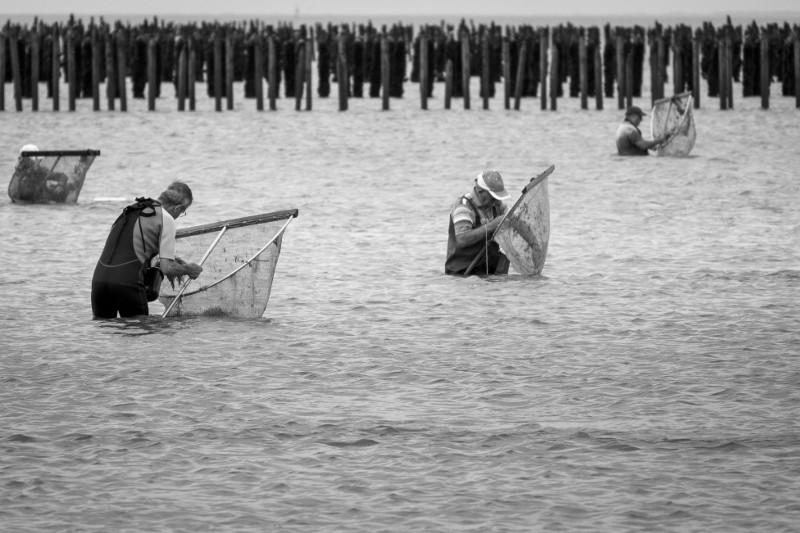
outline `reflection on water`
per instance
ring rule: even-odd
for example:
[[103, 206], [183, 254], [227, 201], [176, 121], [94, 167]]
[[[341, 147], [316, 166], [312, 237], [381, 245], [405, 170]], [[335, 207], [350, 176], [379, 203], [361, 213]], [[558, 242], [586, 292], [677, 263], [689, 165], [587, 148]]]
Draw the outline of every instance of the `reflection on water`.
[[[621, 158], [614, 155], [613, 135], [621, 116], [609, 100], [604, 111], [582, 111], [566, 98], [557, 113], [541, 112], [532, 101], [519, 112], [442, 110], [438, 93], [425, 113], [413, 99], [393, 100], [391, 112], [381, 113], [374, 99], [353, 100], [348, 113], [338, 113], [335, 101], [320, 101], [312, 113], [295, 113], [286, 101], [277, 113], [255, 113], [241, 97], [234, 112], [176, 113], [165, 98], [155, 114], [133, 100], [131, 113], [6, 113], [0, 146], [17, 147], [20, 130], [42, 147], [79, 148], [76, 143], [101, 149], [75, 206], [20, 206], [1, 199], [0, 413], [3, 521], [9, 530], [264, 530], [432, 531], [643, 530], [790, 531], [798, 520], [798, 378], [795, 347], [800, 345], [800, 187], [794, 173], [800, 136], [791, 99], [776, 99], [768, 113], [746, 99], [731, 113], [705, 108], [696, 112], [698, 143], [689, 159]], [[160, 320], [161, 304], [151, 305], [152, 317], [92, 321], [89, 299], [91, 274], [108, 230], [127, 199], [155, 194], [176, 177], [188, 181], [196, 194], [192, 211], [179, 224], [193, 225], [293, 207], [301, 214], [287, 231], [267, 312], [258, 320], [200, 317]], [[550, 164], [551, 241], [543, 275], [460, 279], [443, 275], [448, 209], [480, 168], [498, 168], [513, 192]], [[0, 152], [0, 168], [13, 169], [15, 148]]]

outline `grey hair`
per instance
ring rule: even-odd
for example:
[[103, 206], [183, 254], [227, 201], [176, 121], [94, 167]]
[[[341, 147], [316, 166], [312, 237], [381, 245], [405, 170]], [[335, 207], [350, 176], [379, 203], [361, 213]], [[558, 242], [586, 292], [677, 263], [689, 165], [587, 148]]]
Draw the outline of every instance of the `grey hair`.
[[177, 206], [189, 206], [193, 201], [193, 196], [191, 190], [187, 184], [179, 181], [175, 181], [168, 186], [160, 195], [158, 199], [161, 204], [166, 207]]

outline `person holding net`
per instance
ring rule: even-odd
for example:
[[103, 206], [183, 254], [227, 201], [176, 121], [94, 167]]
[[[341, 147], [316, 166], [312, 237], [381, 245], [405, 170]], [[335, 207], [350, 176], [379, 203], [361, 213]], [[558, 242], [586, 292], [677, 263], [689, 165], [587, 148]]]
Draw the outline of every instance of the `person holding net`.
[[666, 140], [666, 137], [660, 137], [649, 141], [644, 139], [639, 127], [645, 114], [639, 106], [632, 106], [627, 109], [623, 122], [618, 128], [616, 134], [616, 146], [619, 155], [628, 156], [632, 155], [637, 156], [644, 156], [649, 155], [649, 150], [655, 148]]

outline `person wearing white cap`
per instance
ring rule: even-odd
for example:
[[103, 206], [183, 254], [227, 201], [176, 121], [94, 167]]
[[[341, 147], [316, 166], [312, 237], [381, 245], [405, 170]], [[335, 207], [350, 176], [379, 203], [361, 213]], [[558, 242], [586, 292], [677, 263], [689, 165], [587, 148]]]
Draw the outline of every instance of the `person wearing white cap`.
[[505, 188], [501, 174], [495, 170], [485, 170], [475, 178], [472, 190], [459, 198], [454, 205], [450, 213], [449, 221], [447, 255], [445, 265], [445, 273], [451, 275], [463, 275], [474, 262], [473, 268], [469, 273], [479, 275], [502, 274], [508, 273], [509, 261], [500, 250], [498, 244], [491, 239], [507, 208], [502, 202], [510, 197]]
[[635, 155], [644, 156], [649, 155], [648, 150], [654, 148], [665, 141], [664, 137], [648, 141], [644, 139], [638, 126], [646, 115], [639, 106], [632, 106], [627, 109], [623, 122], [618, 128], [616, 134], [616, 142], [617, 150], [619, 155]]
[[[45, 195], [45, 181], [49, 171], [41, 165], [41, 157], [35, 156], [30, 156], [30, 152], [39, 152], [38, 146], [31, 144], [25, 144], [19, 151], [18, 161], [13, 173], [19, 177], [15, 190], [13, 194], [9, 191], [12, 201], [31, 202], [41, 202]], [[23, 153], [28, 153], [29, 155], [23, 157]]]

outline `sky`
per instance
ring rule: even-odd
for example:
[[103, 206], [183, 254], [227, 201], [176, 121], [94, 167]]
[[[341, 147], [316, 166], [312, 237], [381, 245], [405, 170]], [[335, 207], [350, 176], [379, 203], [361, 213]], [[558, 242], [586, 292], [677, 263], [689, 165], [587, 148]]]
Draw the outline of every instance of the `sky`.
[[726, 13], [772, 14], [777, 13], [794, 15], [789, 21], [800, 21], [800, 0], [666, 0], [662, 2], [636, 2], [632, 0], [387, 0], [176, 0], [136, 0], [124, 2], [117, 0], [0, 0], [0, 16], [14, 14], [54, 15], [72, 13], [79, 15], [110, 15], [114, 14], [177, 15], [350, 15], [367, 16], [404, 15], [519, 15], [523, 16], [550, 15], [700, 15]]

